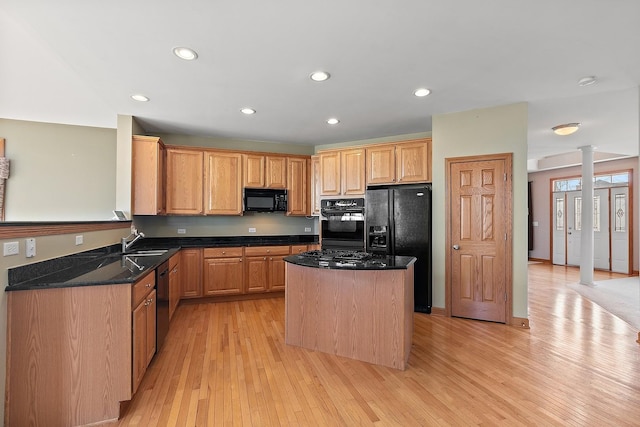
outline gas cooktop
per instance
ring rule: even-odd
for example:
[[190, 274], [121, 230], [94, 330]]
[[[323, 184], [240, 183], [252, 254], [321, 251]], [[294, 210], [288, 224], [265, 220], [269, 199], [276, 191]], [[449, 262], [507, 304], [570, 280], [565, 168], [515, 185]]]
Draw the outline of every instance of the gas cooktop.
[[322, 250], [315, 250], [301, 253], [297, 256], [300, 258], [312, 259], [317, 261], [319, 265], [327, 265], [331, 264], [337, 266], [370, 266], [377, 266], [382, 267], [386, 266], [386, 256], [382, 256], [360, 251], [329, 249], [324, 249]]

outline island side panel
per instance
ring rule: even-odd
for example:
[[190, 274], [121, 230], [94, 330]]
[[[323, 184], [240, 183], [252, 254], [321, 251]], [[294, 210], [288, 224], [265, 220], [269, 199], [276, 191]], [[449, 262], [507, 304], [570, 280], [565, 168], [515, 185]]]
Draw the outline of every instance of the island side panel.
[[119, 415], [120, 401], [131, 399], [131, 300], [129, 284], [9, 292], [8, 299], [9, 323], [7, 393], [5, 400], [5, 421], [10, 425], [82, 425], [116, 419]]
[[320, 269], [295, 265], [288, 263], [287, 270], [285, 339], [287, 344], [299, 346], [309, 349], [352, 358], [399, 369], [405, 369], [411, 347], [413, 327], [413, 308], [412, 267], [408, 270], [356, 270]]

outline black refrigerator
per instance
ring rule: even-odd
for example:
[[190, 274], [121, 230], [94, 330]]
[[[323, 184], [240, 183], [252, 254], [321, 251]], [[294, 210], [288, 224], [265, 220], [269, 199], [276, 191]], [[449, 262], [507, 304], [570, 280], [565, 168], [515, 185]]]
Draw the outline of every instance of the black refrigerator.
[[414, 299], [416, 312], [431, 313], [432, 303], [432, 257], [431, 184], [411, 185], [376, 187], [367, 189], [365, 200], [366, 221], [365, 226], [366, 248], [367, 252], [401, 256], [412, 256], [417, 258], [414, 268]]

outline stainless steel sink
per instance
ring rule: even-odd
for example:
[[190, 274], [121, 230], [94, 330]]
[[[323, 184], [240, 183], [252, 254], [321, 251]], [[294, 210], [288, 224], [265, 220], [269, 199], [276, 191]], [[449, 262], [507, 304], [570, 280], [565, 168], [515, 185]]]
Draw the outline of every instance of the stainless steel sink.
[[162, 249], [158, 249], [156, 250], [141, 250], [132, 252], [128, 252], [123, 255], [130, 256], [159, 256], [164, 254], [169, 250]]

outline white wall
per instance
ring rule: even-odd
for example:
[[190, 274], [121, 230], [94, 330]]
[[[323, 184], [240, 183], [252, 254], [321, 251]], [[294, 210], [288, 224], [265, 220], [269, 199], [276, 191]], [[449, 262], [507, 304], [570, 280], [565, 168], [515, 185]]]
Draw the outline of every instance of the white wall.
[[113, 215], [112, 211], [115, 207], [116, 165], [116, 130], [111, 129], [0, 119], [0, 135], [6, 139], [6, 155], [10, 160], [10, 176], [6, 183], [6, 222], [27, 221], [109, 220]]
[[528, 119], [527, 104], [519, 103], [510, 105], [435, 116], [433, 118], [433, 232], [433, 303], [434, 307], [445, 307], [445, 233], [445, 158], [501, 153], [513, 153], [513, 316], [528, 318], [527, 286], [527, 133]]
[[[533, 221], [538, 223], [538, 227], [533, 227], [534, 241], [534, 249], [528, 252], [530, 258], [545, 260], [551, 260], [551, 225], [552, 221], [551, 202], [551, 181], [557, 179], [581, 176], [581, 166], [574, 166], [565, 168], [529, 173], [528, 180], [531, 184], [533, 211]], [[633, 269], [638, 271], [639, 237], [640, 212], [636, 209], [639, 191], [638, 157], [624, 159], [595, 163], [594, 168], [594, 175], [631, 170], [633, 175], [632, 190], [632, 198], [634, 202], [633, 223], [633, 230], [637, 230], [632, 234], [634, 255], [633, 260]]]

